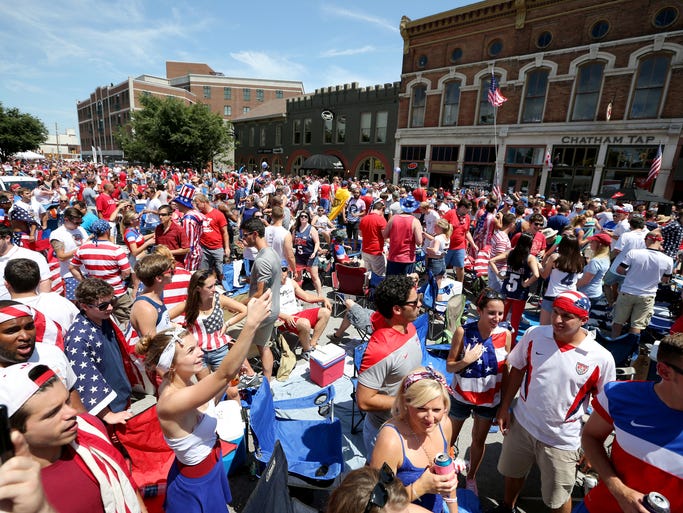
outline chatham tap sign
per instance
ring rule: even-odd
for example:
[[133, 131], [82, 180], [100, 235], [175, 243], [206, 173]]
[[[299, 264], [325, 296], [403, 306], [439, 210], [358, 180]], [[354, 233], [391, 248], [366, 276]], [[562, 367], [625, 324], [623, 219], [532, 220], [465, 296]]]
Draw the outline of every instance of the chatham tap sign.
[[656, 140], [655, 136], [629, 135], [625, 135], [617, 136], [612, 135], [608, 136], [564, 136], [560, 139], [562, 144], [653, 144]]

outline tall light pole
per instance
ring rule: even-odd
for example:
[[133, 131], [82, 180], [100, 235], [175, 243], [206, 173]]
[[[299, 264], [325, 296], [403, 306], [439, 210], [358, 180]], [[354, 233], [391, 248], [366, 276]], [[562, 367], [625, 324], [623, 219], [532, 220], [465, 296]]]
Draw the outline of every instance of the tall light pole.
[[56, 142], [57, 146], [58, 160], [62, 161], [61, 156], [61, 150], [59, 140], [58, 124], [59, 123], [55, 122]]

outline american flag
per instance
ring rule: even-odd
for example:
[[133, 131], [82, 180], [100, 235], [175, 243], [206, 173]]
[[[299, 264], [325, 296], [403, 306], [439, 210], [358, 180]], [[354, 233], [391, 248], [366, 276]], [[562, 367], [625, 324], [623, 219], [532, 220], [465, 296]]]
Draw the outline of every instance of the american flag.
[[662, 157], [662, 149], [661, 145], [659, 145], [657, 154], [653, 161], [652, 160], [651, 166], [646, 182], [649, 183], [655, 179], [656, 179], [661, 169]]
[[492, 192], [496, 197], [498, 200], [502, 199], [502, 195], [500, 187], [501, 186], [496, 183], [495, 182], [492, 188]]
[[488, 102], [494, 107], [498, 107], [502, 105], [508, 99], [502, 95], [500, 91], [498, 82], [494, 74], [492, 74], [488, 94]]
[[552, 170], [553, 166], [552, 161], [550, 150], [549, 149], [546, 153], [545, 159], [544, 163], [548, 169], [548, 170]]

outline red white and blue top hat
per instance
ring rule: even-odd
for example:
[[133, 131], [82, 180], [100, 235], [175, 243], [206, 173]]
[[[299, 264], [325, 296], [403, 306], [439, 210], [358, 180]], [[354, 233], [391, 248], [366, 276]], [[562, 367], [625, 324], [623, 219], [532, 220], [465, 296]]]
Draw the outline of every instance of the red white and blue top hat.
[[192, 200], [196, 192], [196, 190], [194, 186], [190, 184], [184, 184], [181, 188], [179, 193], [174, 199], [175, 202], [188, 208], [193, 208]]

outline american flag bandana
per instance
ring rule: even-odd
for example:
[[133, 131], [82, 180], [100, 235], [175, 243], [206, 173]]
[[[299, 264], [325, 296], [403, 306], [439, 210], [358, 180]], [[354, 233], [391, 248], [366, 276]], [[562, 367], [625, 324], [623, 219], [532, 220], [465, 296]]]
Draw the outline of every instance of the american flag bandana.
[[0, 309], [0, 323], [3, 323], [9, 320], [15, 319], [15, 318], [27, 316], [34, 317], [35, 311], [33, 308], [27, 305], [19, 304], [15, 305], [9, 305], [5, 307]]

